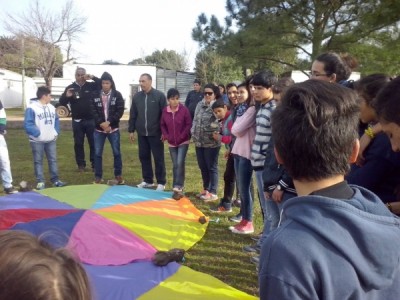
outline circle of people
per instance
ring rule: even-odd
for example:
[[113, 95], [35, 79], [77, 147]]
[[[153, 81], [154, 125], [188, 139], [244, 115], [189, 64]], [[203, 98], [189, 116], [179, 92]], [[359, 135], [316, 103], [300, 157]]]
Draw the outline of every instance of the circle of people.
[[[354, 82], [349, 77], [357, 62], [350, 57], [328, 52], [320, 55], [313, 62], [309, 80], [296, 84], [289, 78], [278, 79], [272, 71], [260, 71], [239, 84], [229, 83], [226, 87], [207, 82], [202, 89], [200, 80], [195, 80], [184, 104], [180, 102], [180, 92], [172, 87], [166, 95], [152, 87], [152, 77], [148, 74], [142, 74], [139, 79], [141, 90], [133, 96], [129, 120], [129, 138], [133, 142], [137, 136], [143, 181], [137, 187], [164, 190], [166, 182], [164, 158], [164, 142], [168, 143], [173, 169], [173, 192], [183, 193], [185, 180], [185, 159], [191, 139], [194, 146], [198, 165], [201, 172], [203, 190], [196, 196], [205, 202], [220, 200], [219, 204], [209, 209], [216, 213], [232, 212], [235, 184], [238, 192], [236, 204], [240, 206], [239, 213], [229, 219], [237, 224], [230, 227], [231, 233], [248, 234], [254, 233], [252, 180], [254, 172], [264, 225], [263, 230], [255, 245], [246, 246], [243, 250], [261, 255], [253, 257], [259, 268], [260, 299], [396, 299], [400, 293], [400, 269], [399, 265], [400, 223], [396, 214], [400, 214], [400, 104], [400, 78], [393, 79], [385, 74], [372, 74]], [[106, 72], [99, 78], [87, 74], [83, 68], [77, 68], [75, 82], [66, 88], [60, 100], [61, 105], [71, 105], [75, 155], [78, 171], [85, 171], [86, 164], [83, 146], [85, 135], [90, 146], [90, 161], [95, 177], [94, 183], [102, 183], [102, 155], [105, 139], [109, 139], [114, 157], [115, 184], [123, 184], [119, 124], [124, 111], [124, 101], [111, 76]], [[62, 186], [66, 184], [58, 179], [55, 150], [55, 142], [59, 129], [54, 108], [50, 103], [50, 90], [45, 87], [38, 87], [38, 102], [29, 105], [25, 117], [25, 128], [31, 143], [38, 189], [45, 188], [42, 167], [43, 153], [47, 155], [53, 186]], [[222, 144], [226, 161], [223, 198], [218, 197], [218, 160]], [[153, 172], [151, 154], [156, 164]]]

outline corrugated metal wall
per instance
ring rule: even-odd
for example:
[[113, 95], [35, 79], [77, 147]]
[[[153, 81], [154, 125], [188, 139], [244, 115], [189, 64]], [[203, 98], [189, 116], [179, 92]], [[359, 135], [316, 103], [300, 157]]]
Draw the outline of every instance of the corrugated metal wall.
[[161, 68], [157, 68], [156, 75], [157, 73], [156, 80], [156, 88], [161, 91], [166, 95], [168, 90], [171, 88], [175, 88], [179, 90], [181, 96], [180, 98], [181, 102], [184, 102], [188, 93], [193, 89], [193, 82], [195, 78], [195, 74], [190, 72], [184, 72], [165, 69]]

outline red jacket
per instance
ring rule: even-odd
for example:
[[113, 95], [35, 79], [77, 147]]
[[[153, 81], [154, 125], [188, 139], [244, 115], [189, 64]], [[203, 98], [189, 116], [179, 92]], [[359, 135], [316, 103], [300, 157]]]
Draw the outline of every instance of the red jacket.
[[190, 140], [190, 131], [192, 122], [189, 110], [183, 104], [179, 104], [177, 111], [172, 112], [169, 105], [163, 108], [161, 119], [161, 129], [163, 138], [167, 140], [170, 145], [174, 146], [178, 146]]

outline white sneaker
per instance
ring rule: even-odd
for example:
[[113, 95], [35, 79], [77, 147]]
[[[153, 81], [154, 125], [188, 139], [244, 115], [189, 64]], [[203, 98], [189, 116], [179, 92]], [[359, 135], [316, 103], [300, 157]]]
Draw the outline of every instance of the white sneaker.
[[136, 186], [139, 188], [150, 188], [154, 187], [154, 184], [152, 183], [147, 183], [144, 181]]
[[174, 187], [173, 189], [173, 193], [174, 192], [180, 193], [183, 192], [183, 188], [178, 187]]
[[164, 191], [165, 189], [165, 185], [159, 184], [158, 183], [156, 190], [159, 191]]

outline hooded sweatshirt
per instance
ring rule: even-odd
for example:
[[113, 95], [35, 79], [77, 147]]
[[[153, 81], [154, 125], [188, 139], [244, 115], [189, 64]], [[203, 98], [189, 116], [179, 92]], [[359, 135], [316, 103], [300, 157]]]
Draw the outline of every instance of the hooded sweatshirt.
[[293, 198], [284, 203], [281, 220], [281, 226], [271, 233], [263, 245], [260, 258], [259, 282], [260, 286], [260, 299], [324, 299], [328, 300], [347, 299], [364, 299], [388, 300], [400, 298], [400, 219], [392, 214], [376, 195], [365, 189], [357, 186], [350, 186], [355, 194], [348, 200], [340, 200], [320, 195], [311, 195]]
[[24, 125], [25, 130], [29, 137], [29, 140], [33, 142], [48, 142], [52, 141], [56, 139], [60, 131], [59, 122], [58, 116], [55, 111], [55, 107], [51, 104], [43, 104], [38, 100], [36, 101], [32, 101], [27, 108], [25, 112]]

